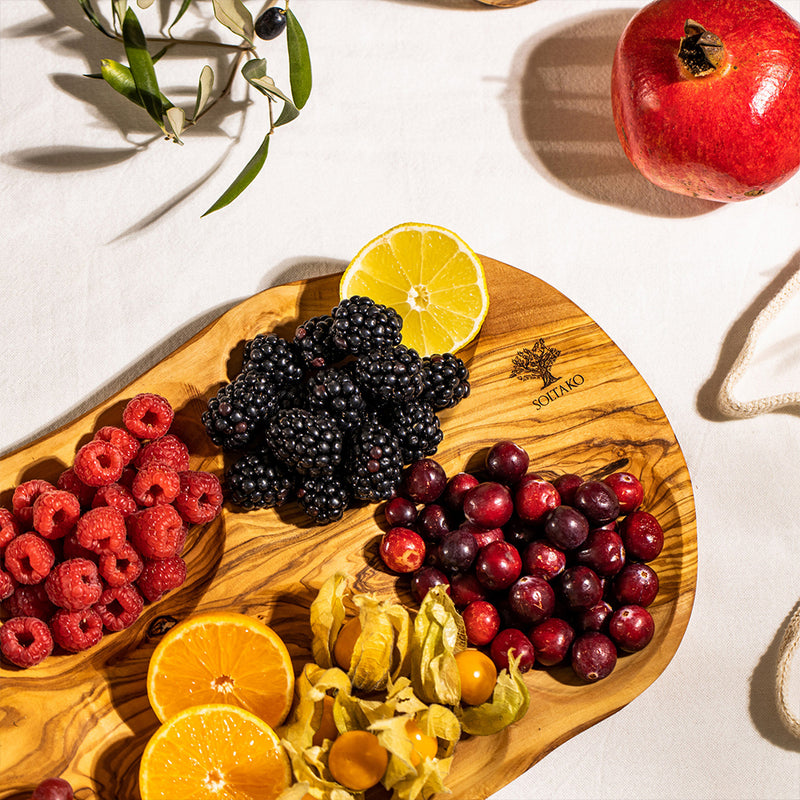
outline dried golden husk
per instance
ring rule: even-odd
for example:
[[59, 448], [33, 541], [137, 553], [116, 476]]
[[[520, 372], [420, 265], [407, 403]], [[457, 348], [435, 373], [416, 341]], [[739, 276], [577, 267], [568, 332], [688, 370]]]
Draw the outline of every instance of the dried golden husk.
[[334, 666], [333, 649], [346, 615], [346, 610], [343, 599], [344, 595], [348, 588], [346, 576], [336, 573], [325, 581], [311, 605], [310, 610], [310, 621], [312, 632], [312, 653], [315, 663], [321, 667], [329, 668]]

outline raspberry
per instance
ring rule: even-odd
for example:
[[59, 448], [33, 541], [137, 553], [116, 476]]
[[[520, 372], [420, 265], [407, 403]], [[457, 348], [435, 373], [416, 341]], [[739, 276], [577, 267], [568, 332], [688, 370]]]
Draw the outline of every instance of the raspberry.
[[140, 511], [128, 518], [128, 533], [132, 544], [145, 559], [167, 559], [179, 554], [185, 542], [187, 527], [177, 510], [172, 505], [158, 505]]
[[44, 582], [33, 585], [18, 585], [12, 595], [5, 601], [4, 606], [11, 616], [25, 616], [36, 617], [46, 621], [50, 619], [56, 609], [47, 596]]
[[126, 430], [122, 428], [114, 426], [103, 426], [95, 434], [93, 439], [107, 442], [118, 448], [122, 454], [124, 463], [126, 465], [133, 461], [137, 455], [141, 446], [140, 442]]
[[68, 491], [75, 495], [78, 499], [82, 508], [90, 508], [96, 489], [83, 483], [76, 475], [73, 468], [69, 467], [58, 478], [56, 484], [56, 488]]
[[137, 502], [130, 490], [120, 483], [112, 483], [97, 489], [91, 504], [92, 508], [107, 507], [112, 507], [117, 509], [124, 518], [137, 511], [139, 507]]
[[45, 538], [53, 540], [64, 537], [73, 529], [81, 515], [80, 503], [77, 497], [70, 492], [63, 490], [54, 490], [41, 493], [33, 503], [32, 523], [35, 531]]
[[68, 652], [79, 652], [87, 649], [98, 643], [103, 638], [103, 625], [100, 615], [90, 608], [79, 611], [71, 611], [67, 609], [61, 609], [55, 613], [51, 620], [50, 625], [55, 643]]
[[16, 587], [16, 583], [10, 574], [0, 569], [0, 601], [6, 600], [8, 598], [14, 593]]
[[173, 503], [179, 492], [181, 487], [181, 482], [177, 472], [170, 467], [159, 464], [153, 464], [140, 470], [134, 479], [131, 489], [133, 496], [139, 505], [147, 507], [163, 504]]
[[178, 555], [171, 558], [145, 561], [143, 570], [137, 582], [138, 589], [147, 601], [154, 602], [160, 599], [164, 594], [182, 585], [186, 579], [187, 571], [185, 561]]
[[136, 475], [136, 470], [130, 467], [123, 468], [122, 474], [116, 483], [118, 483], [125, 488], [129, 490], [131, 489], [133, 481]]
[[90, 607], [99, 600], [103, 588], [96, 564], [88, 559], [72, 558], [57, 564], [45, 581], [45, 590], [51, 602], [58, 607], [74, 611], [79, 611]]
[[157, 439], [166, 434], [173, 420], [174, 412], [168, 401], [162, 396], [151, 393], [140, 393], [130, 400], [123, 411], [122, 420], [126, 429], [139, 439]]
[[0, 556], [8, 543], [20, 533], [20, 527], [18, 522], [11, 512], [6, 508], [0, 508]]
[[143, 598], [137, 589], [132, 584], [116, 587], [111, 587], [104, 590], [94, 608], [99, 615], [105, 628], [110, 631], [117, 632], [130, 626], [141, 615], [144, 605]]
[[76, 538], [79, 545], [95, 553], [114, 552], [120, 548], [125, 541], [127, 536], [125, 518], [119, 510], [110, 506], [102, 506], [85, 512], [78, 522], [76, 528]]
[[92, 440], [78, 450], [74, 460], [73, 469], [78, 478], [89, 486], [97, 487], [117, 481], [121, 476], [124, 466], [124, 459], [120, 450], [111, 443], [100, 440]]
[[76, 531], [74, 530], [62, 540], [62, 553], [63, 559], [76, 558], [84, 558], [95, 562], [96, 564], [99, 560], [99, 554], [92, 551], [81, 545], [78, 541]]
[[56, 488], [46, 480], [33, 479], [16, 486], [12, 496], [12, 508], [14, 515], [18, 522], [21, 530], [30, 530], [32, 526], [33, 503], [39, 494]]
[[27, 532], [21, 534], [11, 541], [4, 551], [5, 568], [19, 583], [28, 585], [39, 583], [45, 579], [50, 572], [55, 562], [55, 554], [50, 543], [34, 532]]
[[17, 666], [25, 668], [38, 664], [50, 655], [53, 649], [53, 640], [50, 630], [45, 622], [35, 617], [18, 616], [7, 620], [0, 629], [0, 651], [7, 661]]
[[142, 469], [153, 464], [161, 464], [171, 467], [177, 472], [189, 470], [189, 450], [187, 445], [177, 436], [173, 434], [166, 435], [143, 445], [133, 463], [138, 469]]
[[214, 520], [219, 513], [223, 500], [223, 494], [220, 482], [216, 475], [206, 472], [189, 470], [180, 472], [180, 492], [175, 500], [174, 504], [181, 516], [187, 523], [196, 524], [204, 524]]
[[98, 565], [99, 573], [109, 587], [117, 587], [134, 582], [140, 575], [143, 567], [143, 560], [137, 551], [129, 542], [125, 542], [116, 553], [103, 553], [100, 557]]

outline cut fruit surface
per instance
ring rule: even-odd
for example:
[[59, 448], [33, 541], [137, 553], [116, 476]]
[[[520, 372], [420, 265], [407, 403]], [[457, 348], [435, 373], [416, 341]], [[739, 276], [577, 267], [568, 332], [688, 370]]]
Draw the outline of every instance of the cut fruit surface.
[[173, 716], [156, 731], [145, 746], [140, 765], [139, 786], [142, 800], [274, 800], [292, 782], [292, 776], [288, 756], [272, 728], [256, 715], [240, 707], [224, 704], [210, 704], [188, 708]]
[[231, 704], [249, 710], [273, 727], [283, 722], [291, 706], [294, 686], [294, 674], [291, 659], [286, 646], [274, 630], [262, 622], [247, 615], [227, 612], [209, 612], [192, 616], [171, 629], [158, 644], [150, 659], [147, 678], [148, 700], [162, 723], [184, 708], [212, 703]]
[[488, 310], [489, 298], [483, 266], [477, 256], [461, 238], [445, 228], [421, 223], [406, 223], [394, 227], [372, 240], [360, 250], [344, 272], [340, 284], [340, 299], [359, 295], [369, 297], [376, 302], [394, 308], [403, 318], [402, 343], [424, 356], [439, 353], [455, 352], [470, 342], [478, 333]]

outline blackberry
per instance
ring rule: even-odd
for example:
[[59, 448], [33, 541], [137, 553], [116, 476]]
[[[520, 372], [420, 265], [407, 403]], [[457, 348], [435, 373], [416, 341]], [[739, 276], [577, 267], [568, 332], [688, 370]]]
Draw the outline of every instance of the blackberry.
[[285, 394], [267, 375], [257, 372], [242, 373], [232, 382], [223, 386], [214, 397], [208, 401], [207, 408], [201, 418], [211, 441], [225, 450], [235, 451], [248, 449], [252, 445], [260, 441], [268, 419], [285, 403]]
[[259, 334], [245, 343], [242, 372], [256, 371], [266, 375], [279, 385], [290, 385], [298, 383], [302, 380], [305, 372], [304, 363], [294, 344], [289, 342], [273, 333], [268, 334]]
[[347, 366], [344, 367], [329, 367], [318, 372], [308, 378], [306, 384], [306, 404], [310, 411], [327, 411], [332, 415], [343, 432], [347, 432], [360, 424], [367, 409], [367, 403], [352, 375], [352, 370]]
[[333, 318], [331, 337], [336, 347], [349, 354], [362, 355], [374, 350], [383, 350], [400, 345], [403, 320], [394, 309], [377, 303], [368, 297], [354, 296], [343, 300], [330, 312]]
[[469, 372], [464, 362], [453, 354], [446, 353], [433, 355], [422, 358], [422, 367], [424, 378], [424, 387], [421, 397], [424, 401], [431, 404], [436, 411], [452, 407], [470, 394]]
[[266, 433], [267, 442], [278, 460], [286, 466], [302, 475], [318, 475], [332, 472], [342, 459], [343, 443], [343, 434], [327, 412], [313, 412], [300, 408], [292, 408], [279, 411], [269, 422]]
[[413, 400], [406, 403], [391, 403], [386, 406], [381, 418], [386, 425], [399, 440], [403, 462], [408, 464], [434, 454], [443, 437], [438, 418], [432, 406], [420, 400]]
[[424, 378], [422, 368], [422, 359], [416, 351], [403, 345], [397, 345], [388, 350], [380, 351], [372, 351], [359, 357], [354, 363], [355, 376], [360, 386], [368, 396], [378, 404], [389, 402], [407, 402], [420, 396], [424, 387]]
[[323, 524], [335, 521], [341, 518], [350, 504], [350, 494], [344, 482], [339, 476], [306, 476], [301, 478], [297, 490], [297, 499], [305, 514], [319, 524]]
[[340, 355], [333, 343], [331, 337], [331, 330], [333, 323], [333, 318], [327, 314], [322, 316], [312, 317], [297, 328], [293, 341], [306, 366], [314, 368], [321, 368], [332, 364], [339, 360]]
[[403, 464], [400, 442], [396, 436], [374, 416], [370, 416], [349, 438], [348, 455], [346, 467], [346, 479], [351, 493], [356, 499], [372, 502], [389, 499], [395, 495], [400, 481]]
[[277, 463], [268, 451], [258, 451], [244, 455], [227, 468], [223, 479], [226, 495], [230, 501], [236, 505], [247, 509], [268, 508], [282, 505], [295, 490], [295, 475]]

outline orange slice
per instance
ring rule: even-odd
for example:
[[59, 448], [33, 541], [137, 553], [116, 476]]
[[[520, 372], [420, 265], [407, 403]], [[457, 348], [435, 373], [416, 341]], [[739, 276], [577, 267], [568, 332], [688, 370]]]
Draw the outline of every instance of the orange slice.
[[286, 646], [274, 630], [262, 622], [247, 615], [228, 612], [209, 612], [192, 616], [171, 629], [158, 644], [150, 659], [147, 678], [148, 700], [161, 722], [188, 707], [213, 703], [223, 703], [238, 706], [252, 712], [273, 727], [280, 725], [288, 714], [293, 700], [294, 674], [291, 659]]
[[254, 714], [237, 706], [222, 704], [211, 704], [187, 708], [173, 716], [154, 733], [145, 747], [140, 764], [139, 785], [142, 800], [275, 800], [292, 782], [291, 767], [286, 753], [277, 735], [270, 726]]

